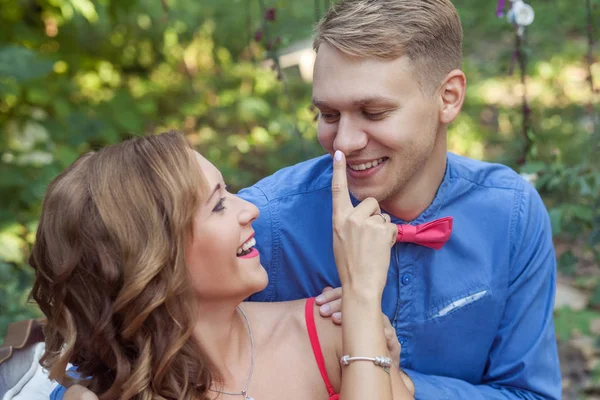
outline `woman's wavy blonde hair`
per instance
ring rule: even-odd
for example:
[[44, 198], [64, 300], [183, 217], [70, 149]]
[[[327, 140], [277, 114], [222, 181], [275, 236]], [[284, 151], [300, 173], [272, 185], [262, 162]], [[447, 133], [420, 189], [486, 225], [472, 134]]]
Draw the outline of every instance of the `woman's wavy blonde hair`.
[[205, 193], [206, 184], [190, 146], [180, 133], [170, 132], [152, 136], [135, 138], [81, 157], [52, 182], [45, 197], [36, 240], [30, 259], [36, 275], [32, 296], [48, 319], [45, 327], [46, 351], [40, 363], [50, 371], [50, 377], [68, 386], [75, 381], [64, 373], [68, 362], [73, 363], [81, 377], [90, 377], [79, 382], [98, 394], [101, 400], [114, 399], [205, 399], [207, 389], [215, 377], [208, 359], [192, 334], [196, 313], [195, 301], [184, 262], [186, 244], [191, 237], [194, 212]]

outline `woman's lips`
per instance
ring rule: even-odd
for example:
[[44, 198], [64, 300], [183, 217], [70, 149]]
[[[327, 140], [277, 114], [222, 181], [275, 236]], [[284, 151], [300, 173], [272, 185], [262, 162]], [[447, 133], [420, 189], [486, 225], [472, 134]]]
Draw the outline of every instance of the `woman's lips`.
[[237, 256], [240, 258], [246, 259], [253, 258], [257, 257], [259, 254], [258, 250], [256, 248], [252, 248], [250, 252], [250, 253], [247, 254], [242, 256]]

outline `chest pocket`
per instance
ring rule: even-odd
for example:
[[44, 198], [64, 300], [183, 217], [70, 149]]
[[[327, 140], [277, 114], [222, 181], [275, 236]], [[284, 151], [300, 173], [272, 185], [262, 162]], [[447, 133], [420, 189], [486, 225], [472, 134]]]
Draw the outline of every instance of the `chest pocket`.
[[490, 294], [490, 289], [486, 287], [481, 287], [469, 291], [469, 292], [460, 294], [457, 297], [446, 302], [447, 304], [442, 303], [441, 305], [432, 308], [427, 314], [427, 320], [442, 318], [452, 313], [457, 312], [466, 307], [468, 307], [481, 300], [486, 296]]
[[[491, 288], [487, 286], [476, 286], [469, 290], [459, 292], [454, 296], [431, 306], [425, 314], [425, 319], [415, 325], [415, 332], [414, 337], [417, 342], [412, 349], [411, 359], [414, 369], [423, 368], [430, 374], [441, 375], [458, 378], [468, 381], [477, 382], [484, 373], [487, 361], [487, 355], [494, 342], [503, 313], [503, 306]], [[457, 362], [457, 360], [468, 360], [468, 362]]]

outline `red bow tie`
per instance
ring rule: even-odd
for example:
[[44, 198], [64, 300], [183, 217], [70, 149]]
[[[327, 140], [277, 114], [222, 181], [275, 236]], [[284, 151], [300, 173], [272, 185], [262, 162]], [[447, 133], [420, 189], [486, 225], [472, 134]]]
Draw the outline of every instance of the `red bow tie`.
[[397, 242], [409, 242], [424, 246], [438, 250], [441, 249], [450, 237], [452, 231], [453, 217], [445, 217], [427, 223], [414, 226], [406, 224], [398, 224], [398, 229]]

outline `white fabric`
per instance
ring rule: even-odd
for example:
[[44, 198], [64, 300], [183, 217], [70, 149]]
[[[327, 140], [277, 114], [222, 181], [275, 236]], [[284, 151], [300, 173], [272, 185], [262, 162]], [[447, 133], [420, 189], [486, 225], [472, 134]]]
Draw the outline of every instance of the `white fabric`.
[[57, 386], [57, 382], [49, 381], [47, 373], [38, 362], [43, 354], [45, 349], [44, 342], [35, 344], [34, 354], [30, 368], [26, 372], [15, 386], [6, 392], [2, 400], [48, 400], [51, 392]]
[[460, 308], [472, 303], [482, 298], [487, 293], [487, 289], [474, 294], [458, 300], [454, 301], [449, 305], [445, 307], [432, 317], [435, 318], [444, 316], [450, 313], [459, 309]]

